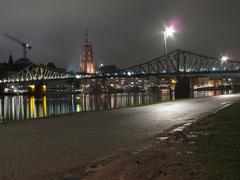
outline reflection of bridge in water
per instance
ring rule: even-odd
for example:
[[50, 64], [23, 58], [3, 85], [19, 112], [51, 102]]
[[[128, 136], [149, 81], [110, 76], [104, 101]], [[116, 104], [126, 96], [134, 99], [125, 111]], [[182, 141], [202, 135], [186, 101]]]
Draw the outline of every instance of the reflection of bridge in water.
[[218, 58], [210, 57], [184, 50], [176, 50], [165, 56], [159, 57], [147, 62], [127, 68], [113, 74], [88, 74], [70, 73], [48, 68], [42, 65], [38, 66], [32, 66], [12, 75], [0, 80], [1, 91], [4, 91], [4, 88], [9, 88], [17, 86], [29, 91], [43, 92], [48, 90], [57, 91], [65, 91], [69, 90], [73, 91], [77, 89], [84, 91], [93, 92], [104, 91], [111, 92], [125, 90], [135, 91], [136, 90], [144, 90], [148, 89], [153, 90], [160, 87], [163, 88], [167, 88], [174, 86], [178, 96], [188, 96], [190, 89], [195, 88], [202, 88], [206, 87], [211, 88], [220, 88], [225, 85], [228, 87], [233, 84], [232, 78], [237, 77], [240, 72], [240, 62], [231, 60], [223, 62]]

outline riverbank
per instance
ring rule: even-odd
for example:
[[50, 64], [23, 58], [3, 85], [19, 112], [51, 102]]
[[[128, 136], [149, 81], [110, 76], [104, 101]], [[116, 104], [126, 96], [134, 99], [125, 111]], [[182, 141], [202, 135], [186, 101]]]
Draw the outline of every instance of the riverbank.
[[[0, 179], [42, 179], [63, 179], [64, 176], [68, 177], [79, 176], [78, 172], [82, 172], [82, 177], [86, 177], [86, 173], [90, 175], [95, 169], [105, 167], [114, 160], [118, 160], [124, 163], [123, 159], [127, 157], [132, 157], [132, 162], [143, 163], [140, 157], [148, 157], [140, 154], [146, 150], [162, 142], [159, 138], [159, 134], [172, 127], [180, 124], [193, 122], [201, 117], [205, 116], [235, 102], [240, 101], [240, 94], [228, 95], [202, 98], [182, 100], [137, 107], [120, 109], [109, 111], [73, 114], [68, 116], [62, 116], [43, 119], [29, 120], [22, 123], [14, 123], [1, 126], [0, 137], [0, 157], [1, 161], [0, 166]], [[123, 171], [119, 167], [119, 173]], [[168, 154], [168, 148], [165, 154]], [[156, 136], [155, 140], [151, 139]], [[145, 143], [150, 141], [152, 143]]]
[[174, 127], [158, 135], [154, 139], [143, 146], [136, 148], [136, 151], [131, 152], [114, 159], [110, 159], [91, 165], [84, 169], [80, 169], [80, 173], [69, 174], [64, 177], [65, 180], [78, 179], [134, 179], [198, 179], [240, 179], [239, 171], [240, 163], [240, 115], [239, 111], [240, 107], [240, 102], [238, 102], [214, 114], [199, 120], [198, 120], [192, 124], [186, 123], [179, 127]]

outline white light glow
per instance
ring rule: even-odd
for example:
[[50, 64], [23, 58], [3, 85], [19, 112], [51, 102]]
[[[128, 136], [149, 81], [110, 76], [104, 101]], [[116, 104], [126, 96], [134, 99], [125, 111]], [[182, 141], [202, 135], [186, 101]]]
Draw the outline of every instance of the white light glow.
[[225, 61], [229, 60], [229, 57], [227, 56], [222, 56], [221, 59], [221, 61], [225, 62]]
[[173, 34], [176, 32], [173, 27], [166, 27], [165, 32], [164, 30], [164, 34], [167, 36], [165, 37], [173, 37]]

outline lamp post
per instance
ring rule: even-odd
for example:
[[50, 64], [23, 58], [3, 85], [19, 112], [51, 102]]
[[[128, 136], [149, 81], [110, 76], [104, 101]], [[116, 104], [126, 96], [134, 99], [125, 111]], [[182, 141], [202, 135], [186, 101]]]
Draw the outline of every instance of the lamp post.
[[167, 49], [167, 37], [173, 37], [173, 35], [175, 32], [174, 28], [172, 27], [166, 27], [164, 33], [163, 31], [164, 38], [165, 52], [167, 57], [168, 52]]
[[222, 56], [221, 59], [221, 73], [222, 87], [221, 85], [222, 95], [224, 90], [223, 85], [223, 64], [230, 58], [227, 56]]
[[163, 30], [164, 42], [165, 50], [165, 54], [167, 62], [167, 69], [166, 69], [168, 72], [168, 54], [167, 39], [169, 37], [173, 37], [173, 36], [175, 32], [174, 28], [172, 27], [166, 27], [164, 32]]
[[[167, 38], [169, 37], [173, 37], [173, 35], [175, 32], [174, 28], [172, 27], [166, 27], [165, 30], [164, 32], [163, 30], [164, 42], [165, 49], [166, 63], [167, 68], [166, 66], [166, 71], [168, 74], [168, 53], [167, 42]], [[174, 99], [172, 97], [172, 92], [171, 85], [169, 85], [169, 90], [170, 100]]]

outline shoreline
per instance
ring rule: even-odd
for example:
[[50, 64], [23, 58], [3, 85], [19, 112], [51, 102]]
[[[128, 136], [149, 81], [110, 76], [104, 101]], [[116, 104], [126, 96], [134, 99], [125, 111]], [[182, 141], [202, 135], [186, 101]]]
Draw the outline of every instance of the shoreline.
[[[147, 104], [134, 105], [130, 106], [114, 108], [107, 109], [101, 110], [93, 110], [85, 111], [75, 112], [60, 114], [43, 117], [29, 118], [27, 119], [11, 120], [0, 119], [0, 128], [2, 124], [3, 125], [7, 125], [12, 124], [29, 121], [36, 120], [40, 120], [56, 118], [61, 117], [71, 116], [78, 115], [84, 113], [102, 112], [114, 111], [127, 109], [133, 108], [144, 107], [152, 105], [166, 103], [171, 102], [175, 102], [187, 100], [196, 99], [202, 99], [212, 97], [224, 96], [222, 95], [216, 95], [214, 96], [206, 96], [202, 97], [190, 98], [176, 99], [172, 100], [158, 101]], [[235, 95], [233, 94], [226, 94], [229, 95]], [[234, 94], [238, 94], [240, 93], [236, 93]]]
[[[0, 178], [35, 179], [67, 179], [72, 180], [74, 176], [88, 177], [93, 175], [96, 170], [102, 170], [110, 164], [115, 163], [112, 167], [116, 167], [119, 163], [124, 165], [118, 167], [118, 172], [123, 172], [125, 166], [129, 164], [134, 171], [135, 165], [140, 163], [143, 168], [146, 161], [151, 158], [155, 160], [158, 156], [153, 157], [145, 154], [151, 150], [151, 152], [158, 152], [159, 148], [159, 144], [169, 141], [168, 135], [165, 130], [172, 131], [174, 126], [176, 132], [182, 129], [179, 124], [189, 127], [188, 123], [194, 121], [202, 116], [206, 116], [210, 112], [214, 112], [228, 103], [233, 103], [240, 100], [240, 94], [224, 96], [212, 97], [201, 99], [192, 99], [175, 102], [169, 102], [134, 108], [129, 108], [112, 111], [89, 113], [80, 113], [76, 115], [53, 118], [48, 120], [31, 121], [27, 121], [23, 123], [16, 123], [9, 126], [5, 125], [1, 126], [1, 133], [0, 140], [2, 144], [1, 149], [1, 173]], [[170, 151], [166, 149], [161, 154], [167, 157]], [[11, 167], [11, 172], [5, 167]], [[48, 166], [40, 166], [45, 163]]]

